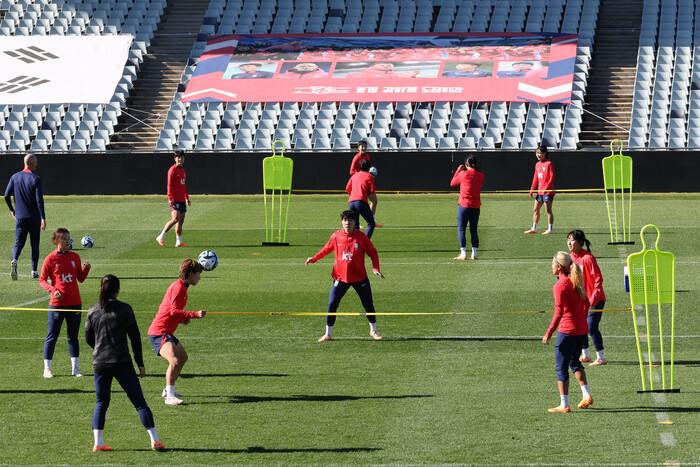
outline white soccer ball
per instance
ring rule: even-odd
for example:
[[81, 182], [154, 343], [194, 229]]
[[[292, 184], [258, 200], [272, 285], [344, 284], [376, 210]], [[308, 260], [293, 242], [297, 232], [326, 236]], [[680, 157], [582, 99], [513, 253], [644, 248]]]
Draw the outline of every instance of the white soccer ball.
[[74, 245], [74, 242], [72, 238], [70, 238], [69, 246], [69, 250], [72, 250]]
[[206, 250], [199, 254], [198, 263], [202, 266], [205, 271], [211, 271], [215, 269], [218, 265], [218, 257], [215, 252], [210, 250]]
[[376, 177], [378, 172], [377, 168], [374, 166], [373, 166], [369, 169], [369, 173], [373, 176]]
[[84, 236], [81, 240], [81, 245], [86, 248], [92, 248], [94, 245], [94, 239], [90, 236]]

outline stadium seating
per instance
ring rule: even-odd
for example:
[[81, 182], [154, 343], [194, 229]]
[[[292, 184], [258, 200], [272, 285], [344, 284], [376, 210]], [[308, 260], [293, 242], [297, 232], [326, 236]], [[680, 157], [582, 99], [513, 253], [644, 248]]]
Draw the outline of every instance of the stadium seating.
[[693, 60], [700, 52], [700, 45], [693, 40], [700, 31], [700, 21], [694, 22], [695, 1], [645, 0], [640, 31], [640, 38], [628, 145], [633, 148], [699, 148], [700, 142], [700, 60]]
[[25, 35], [93, 35], [132, 34], [134, 38], [121, 79], [109, 104], [0, 105], [0, 150], [5, 151], [102, 151], [108, 149], [118, 117], [125, 108], [125, 104], [137, 76], [137, 72], [167, 4], [167, 0], [43, 0], [34, 2], [29, 0], [1, 0], [0, 15], [4, 12], [4, 17], [0, 23], [0, 36]]
[[[374, 150], [480, 148], [529, 149], [544, 141], [563, 149], [575, 149], [581, 125], [581, 113], [600, 0], [211, 0], [169, 109], [164, 119], [155, 150], [171, 151], [176, 145], [195, 151], [269, 150], [274, 139], [283, 141], [287, 147], [312, 150], [344, 149], [364, 138]], [[432, 31], [485, 32], [579, 32], [572, 104], [484, 103], [461, 102], [366, 104], [347, 102], [325, 104], [183, 103], [180, 99], [211, 34], [249, 33], [426, 32]], [[109, 104], [0, 105], [0, 151], [99, 151], [109, 149], [110, 140], [138, 76], [138, 71], [163, 14], [167, 0], [26, 0], [1, 0], [0, 35], [86, 35], [133, 34], [135, 38], [122, 77]], [[685, 14], [692, 1], [680, 0], [675, 8], [666, 0], [646, 0], [641, 35], [654, 35], [641, 49], [630, 140], [656, 146], [700, 144], [700, 84], [694, 90], [690, 84], [696, 75], [700, 78], [700, 64], [693, 63], [693, 14]], [[655, 119], [656, 115], [665, 117], [665, 133]], [[669, 19], [678, 13], [678, 25]]]
[[[285, 113], [272, 112], [264, 118], [249, 109], [263, 107], [258, 103], [181, 103], [182, 91], [175, 94], [164, 128], [174, 130], [175, 135], [161, 132], [157, 149], [170, 150], [179, 142], [178, 134], [184, 127], [202, 132], [202, 120], [197, 115], [208, 114], [212, 105], [220, 110], [204, 119], [216, 126], [212, 130], [228, 128], [234, 136], [214, 145], [213, 150], [268, 150], [272, 139], [280, 139], [289, 147], [307, 150], [343, 148], [364, 139], [373, 150], [480, 148], [530, 149], [546, 141], [556, 148], [575, 149], [581, 125], [581, 113], [598, 10], [599, 0], [296, 0], [212, 0], [205, 16], [200, 34], [192, 49], [190, 62], [195, 64], [203, 51], [209, 34], [256, 33], [419, 32], [442, 31], [473, 32], [579, 32], [578, 55], [575, 67], [573, 102], [569, 105], [550, 105], [497, 102], [490, 103], [446, 102], [429, 105], [406, 102], [371, 104], [340, 103], [321, 107], [329, 112], [320, 112], [317, 105], [312, 106], [284, 103]], [[184, 70], [181, 81], [183, 91], [195, 68], [190, 66]], [[198, 137], [189, 134], [185, 138], [188, 149]], [[251, 136], [237, 134], [243, 129], [250, 130]], [[193, 150], [212, 150], [208, 144]], [[258, 133], [262, 126], [272, 131]], [[268, 13], [277, 7], [277, 14], [272, 16]], [[197, 109], [194, 115], [187, 111]]]

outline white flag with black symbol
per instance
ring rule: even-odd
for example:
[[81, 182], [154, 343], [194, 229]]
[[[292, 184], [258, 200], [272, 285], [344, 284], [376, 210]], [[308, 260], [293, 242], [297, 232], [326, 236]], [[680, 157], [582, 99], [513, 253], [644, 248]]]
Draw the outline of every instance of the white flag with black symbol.
[[0, 43], [0, 104], [100, 103], [109, 103], [122, 74], [133, 38], [130, 34], [120, 36], [18, 36], [4, 37]]

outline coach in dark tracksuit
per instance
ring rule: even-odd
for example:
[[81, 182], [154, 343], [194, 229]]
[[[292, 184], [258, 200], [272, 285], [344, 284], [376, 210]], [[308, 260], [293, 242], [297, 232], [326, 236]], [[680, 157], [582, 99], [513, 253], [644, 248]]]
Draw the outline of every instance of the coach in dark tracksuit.
[[[25, 244], [27, 235], [29, 233], [32, 252], [31, 261], [31, 277], [38, 280], [39, 276], [37, 269], [39, 256], [40, 232], [46, 229], [42, 184], [40, 177], [32, 172], [37, 168], [37, 158], [32, 154], [27, 154], [24, 159], [24, 170], [14, 174], [8, 183], [5, 193], [5, 200], [16, 223], [16, 235], [15, 244], [12, 250], [11, 271], [11, 280], [17, 280], [17, 261]], [[10, 197], [14, 197], [14, 208]]]
[[142, 423], [149, 433], [152, 450], [163, 450], [164, 446], [157, 437], [153, 415], [146, 402], [132, 362], [127, 343], [127, 335], [131, 342], [134, 358], [139, 369], [139, 376], [144, 377], [145, 373], [139, 329], [131, 306], [116, 299], [120, 289], [119, 279], [114, 274], [102, 277], [100, 289], [99, 301], [89, 309], [85, 326], [85, 338], [88, 344], [94, 348], [93, 359], [95, 387], [97, 400], [92, 423], [95, 441], [93, 451], [111, 451], [111, 447], [105, 445], [102, 436], [105, 423], [106, 412], [109, 406], [111, 397], [111, 386], [113, 379], [117, 380], [138, 412]]

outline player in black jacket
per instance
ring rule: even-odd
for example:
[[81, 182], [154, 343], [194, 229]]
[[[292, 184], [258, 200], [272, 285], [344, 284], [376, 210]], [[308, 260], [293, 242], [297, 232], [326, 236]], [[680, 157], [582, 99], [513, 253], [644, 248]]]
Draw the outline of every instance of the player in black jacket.
[[95, 441], [93, 452], [113, 450], [105, 444], [102, 437], [105, 423], [105, 415], [110, 403], [112, 379], [116, 378], [138, 412], [142, 423], [147, 430], [151, 439], [151, 448], [156, 451], [166, 448], [157, 436], [153, 415], [146, 402], [132, 362], [127, 343], [127, 335], [131, 343], [135, 360], [140, 372], [139, 377], [145, 376], [140, 335], [132, 306], [117, 300], [120, 288], [119, 279], [113, 275], [107, 275], [102, 278], [98, 302], [89, 309], [85, 326], [85, 337], [88, 344], [94, 349], [93, 356], [94, 375], [97, 400], [92, 423]]

